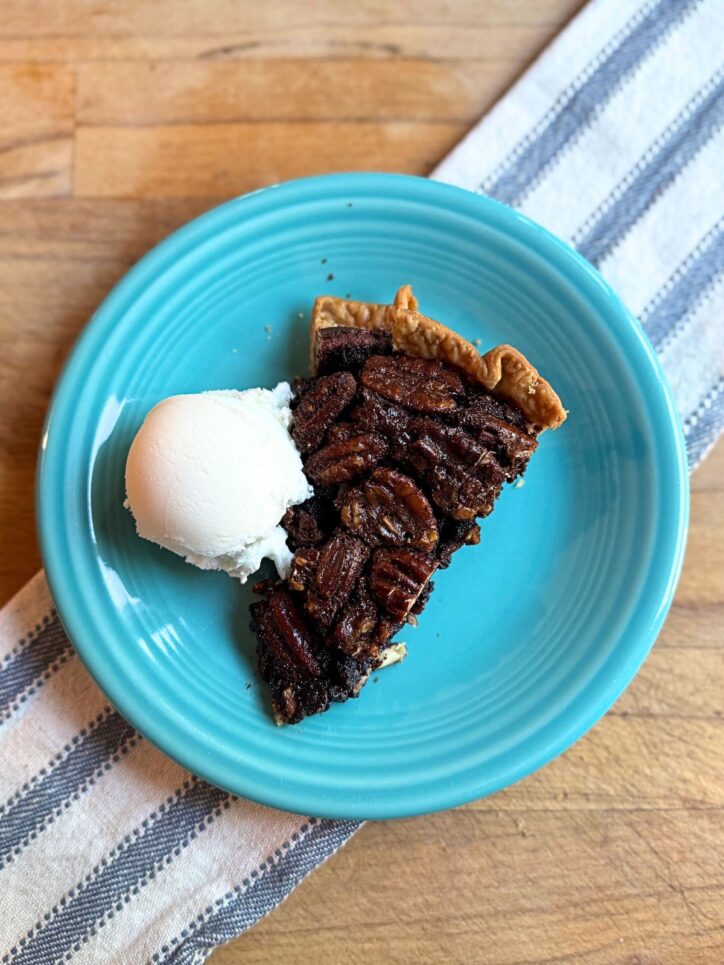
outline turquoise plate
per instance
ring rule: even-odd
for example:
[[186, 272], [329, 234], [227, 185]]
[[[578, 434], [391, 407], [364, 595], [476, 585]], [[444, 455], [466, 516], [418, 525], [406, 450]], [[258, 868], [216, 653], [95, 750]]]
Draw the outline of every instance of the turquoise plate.
[[[377, 173], [319, 177], [281, 185], [227, 203], [180, 229], [139, 262], [105, 300], [85, 331], [64, 371], [48, 419], [38, 475], [40, 530], [46, 569], [61, 617], [83, 661], [120, 712], [169, 755], [213, 783], [266, 804], [322, 816], [381, 819], [442, 809], [491, 793], [535, 770], [572, 744], [611, 706], [637, 671], [657, 635], [672, 598], [683, 555], [688, 506], [685, 452], [669, 389], [641, 328], [591, 266], [546, 231], [492, 200], [426, 180]], [[376, 674], [359, 698], [293, 728], [273, 725], [264, 686], [254, 676], [254, 638], [248, 627], [249, 591], [223, 574], [203, 573], [135, 536], [132, 520], [122, 506], [124, 465], [130, 442], [148, 410], [165, 395], [220, 388], [266, 386], [307, 371], [308, 310], [320, 292], [386, 302], [402, 282], [412, 282], [426, 312], [487, 348], [506, 341], [520, 348], [556, 387], [571, 415], [562, 429], [545, 434], [521, 489], [509, 488], [484, 526], [481, 546], [462, 550], [443, 573], [418, 628], [404, 631], [410, 654], [404, 664]]]

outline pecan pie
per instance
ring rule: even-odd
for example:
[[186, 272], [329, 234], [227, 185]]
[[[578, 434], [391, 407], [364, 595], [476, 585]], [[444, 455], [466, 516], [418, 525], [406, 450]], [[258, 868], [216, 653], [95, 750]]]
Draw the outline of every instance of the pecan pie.
[[415, 623], [430, 594], [434, 570], [449, 566], [454, 551], [480, 541], [479, 519], [490, 513], [504, 484], [523, 474], [542, 430], [559, 426], [567, 415], [554, 391], [518, 351], [503, 344], [483, 355], [459, 335], [421, 314], [410, 287], [404, 286], [389, 306], [322, 297], [314, 304], [311, 335], [311, 377], [295, 382], [293, 437], [304, 459], [304, 471], [316, 495], [288, 511], [282, 522], [295, 557], [287, 580], [258, 583], [259, 601], [251, 606], [260, 673], [269, 686], [278, 723], [293, 723], [357, 694], [372, 671], [402, 658], [405, 646], [391, 641], [406, 623]]

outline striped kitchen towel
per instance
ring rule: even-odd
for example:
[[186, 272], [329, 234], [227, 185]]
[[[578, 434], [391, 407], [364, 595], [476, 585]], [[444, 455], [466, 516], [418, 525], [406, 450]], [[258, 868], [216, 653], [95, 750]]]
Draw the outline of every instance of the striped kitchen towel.
[[[241, 800], [193, 777], [152, 747], [108, 705], [81, 665], [59, 623], [41, 573], [0, 614], [0, 964], [68, 962], [93, 963], [196, 963], [270, 911], [315, 867], [352, 835], [359, 825], [282, 813]], [[724, 3], [720, 0], [593, 0], [509, 94], [434, 173], [435, 177], [492, 195], [519, 208], [566, 238], [599, 267], [642, 321], [659, 353], [679, 401], [693, 467], [720, 433], [723, 419], [722, 310], [724, 306], [722, 136]]]
[[148, 743], [109, 705], [76, 656], [54, 610], [44, 575], [40, 572], [0, 613], [0, 796], [0, 963], [43, 965], [70, 960], [88, 964], [200, 963], [217, 947], [258, 921], [357, 829], [355, 822], [322, 820], [272, 810], [238, 798], [195, 778]]

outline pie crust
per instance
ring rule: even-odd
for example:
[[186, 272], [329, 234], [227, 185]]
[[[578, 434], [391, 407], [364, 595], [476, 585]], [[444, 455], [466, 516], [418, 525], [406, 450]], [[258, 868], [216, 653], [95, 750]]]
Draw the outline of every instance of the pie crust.
[[316, 349], [317, 333], [322, 329], [339, 326], [390, 331], [394, 349], [411, 356], [440, 359], [463, 370], [471, 380], [518, 406], [538, 432], [557, 428], [565, 421], [567, 414], [557, 394], [524, 355], [510, 345], [500, 345], [481, 355], [471, 343], [455, 332], [418, 311], [418, 303], [410, 285], [404, 285], [397, 291], [393, 303], [388, 305], [347, 300], [330, 296], [321, 296], [316, 299], [313, 310], [310, 337], [312, 374], [316, 374]]

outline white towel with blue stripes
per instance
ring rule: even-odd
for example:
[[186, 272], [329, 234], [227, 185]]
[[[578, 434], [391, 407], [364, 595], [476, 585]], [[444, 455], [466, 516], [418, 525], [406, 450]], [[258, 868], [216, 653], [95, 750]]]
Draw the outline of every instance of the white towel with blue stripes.
[[[197, 963], [273, 909], [316, 866], [338, 848], [359, 825], [279, 812], [249, 803], [199, 780], [159, 753], [109, 706], [74, 654], [55, 612], [41, 573], [0, 614], [0, 963]], [[692, 468], [715, 442], [724, 422], [724, 130], [723, 3], [719, 0], [593, 0], [490, 114], [432, 174], [436, 178], [491, 195], [522, 210], [570, 242], [596, 264], [640, 319], [656, 348], [679, 401]]]

